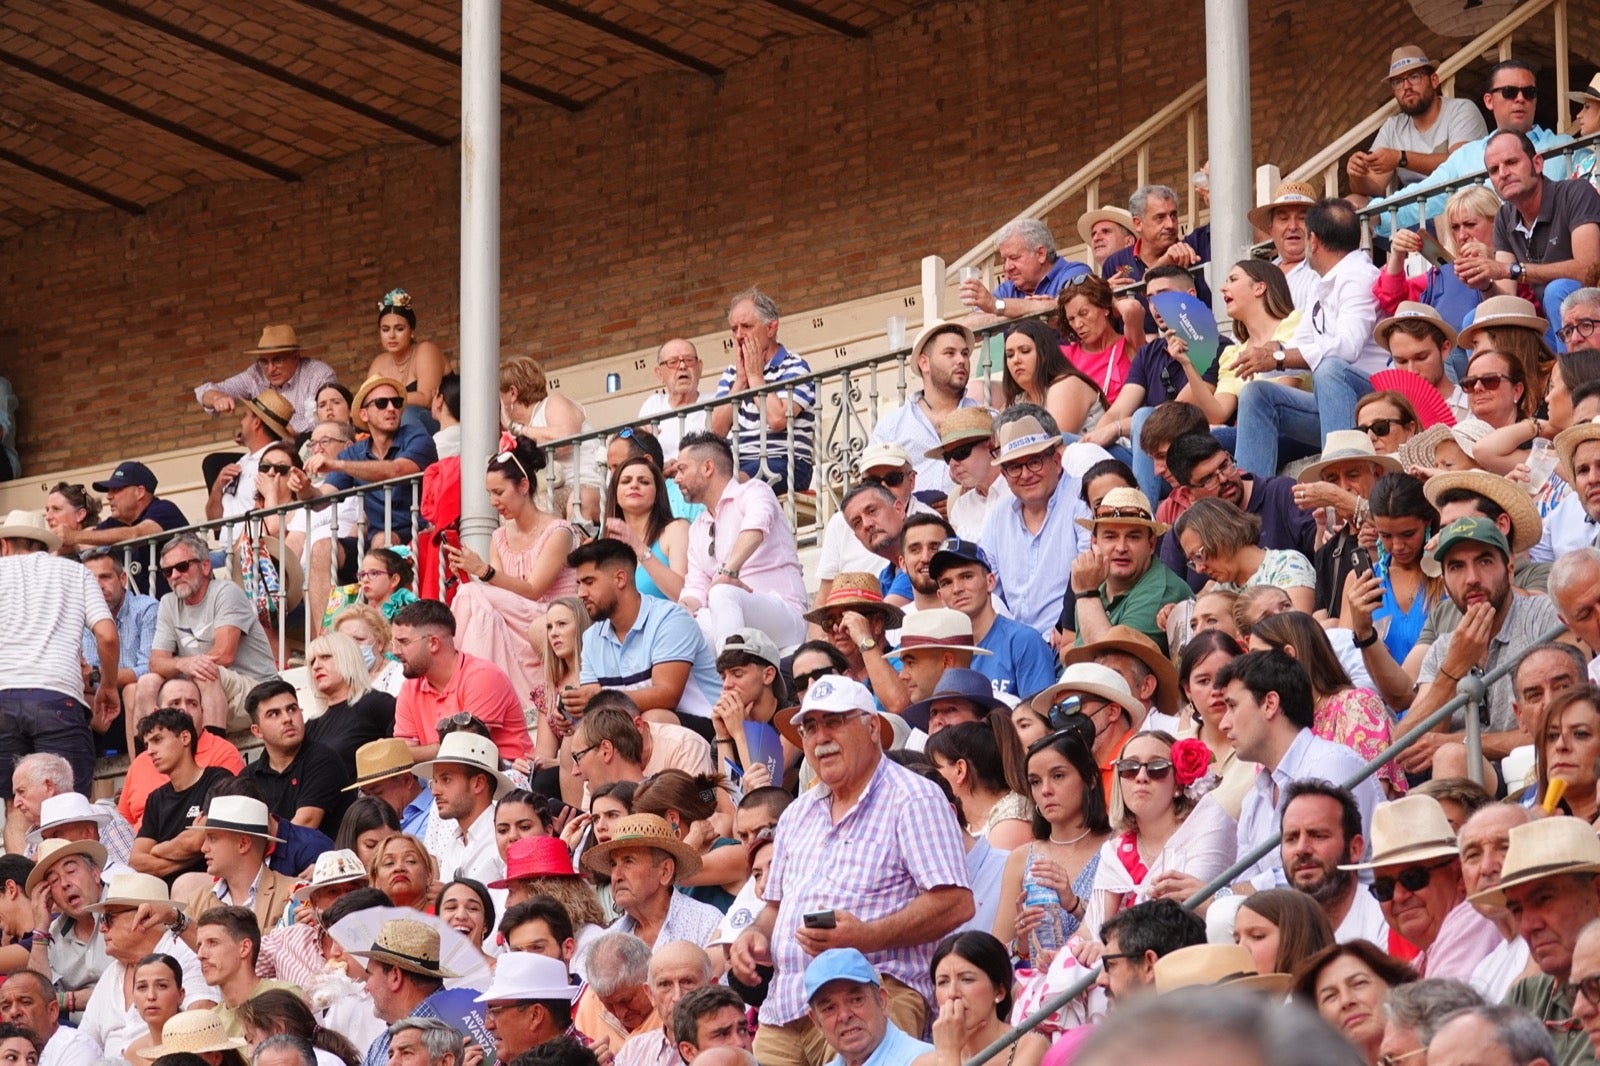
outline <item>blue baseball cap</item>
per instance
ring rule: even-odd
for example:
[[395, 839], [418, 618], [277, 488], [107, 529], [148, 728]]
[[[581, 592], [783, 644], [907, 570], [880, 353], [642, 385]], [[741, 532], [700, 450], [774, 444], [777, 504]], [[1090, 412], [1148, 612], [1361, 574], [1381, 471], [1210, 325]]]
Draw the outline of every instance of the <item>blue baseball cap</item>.
[[833, 981], [842, 980], [881, 987], [880, 977], [863, 953], [854, 948], [837, 948], [827, 950], [816, 956], [806, 968], [804, 974], [804, 990], [807, 1003], [827, 984]]
[[142, 487], [152, 493], [156, 490], [158, 482], [153, 472], [144, 464], [134, 461], [120, 463], [107, 480], [93, 483], [92, 487], [95, 491], [102, 492], [117, 490], [132, 486]]
[[989, 572], [993, 573], [995, 568], [985, 550], [977, 542], [958, 538], [948, 538], [942, 543], [929, 562], [929, 577], [936, 581], [944, 570], [952, 566], [976, 561]]

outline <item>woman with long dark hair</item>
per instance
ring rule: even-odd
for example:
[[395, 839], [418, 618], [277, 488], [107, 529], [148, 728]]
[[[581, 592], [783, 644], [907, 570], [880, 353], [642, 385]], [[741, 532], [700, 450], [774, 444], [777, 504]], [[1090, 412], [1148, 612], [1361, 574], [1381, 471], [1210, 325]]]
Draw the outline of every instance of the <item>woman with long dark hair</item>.
[[1007, 407], [1019, 402], [1035, 403], [1049, 411], [1063, 433], [1080, 434], [1091, 428], [1108, 405], [1105, 395], [1096, 383], [1070, 362], [1064, 353], [1060, 336], [1045, 323], [1029, 319], [1014, 325], [1006, 337], [1002, 390]]
[[681, 594], [687, 572], [689, 523], [673, 516], [665, 479], [653, 460], [647, 456], [633, 456], [620, 463], [612, 475], [604, 508], [606, 534], [629, 545], [640, 559], [636, 572], [636, 584], [641, 594], [675, 602]]

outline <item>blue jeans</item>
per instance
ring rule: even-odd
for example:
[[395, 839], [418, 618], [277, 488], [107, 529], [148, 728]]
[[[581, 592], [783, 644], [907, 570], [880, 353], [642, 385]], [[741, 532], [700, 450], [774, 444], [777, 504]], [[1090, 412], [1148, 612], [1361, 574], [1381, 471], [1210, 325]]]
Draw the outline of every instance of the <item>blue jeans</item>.
[[75, 790], [87, 796], [93, 779], [95, 755], [89, 708], [79, 700], [52, 690], [13, 688], [0, 691], [0, 796], [9, 801], [13, 798], [12, 775], [16, 762], [28, 754], [48, 752], [62, 756], [73, 769]]
[[1282, 463], [1320, 452], [1328, 432], [1353, 427], [1357, 398], [1372, 390], [1368, 376], [1341, 360], [1325, 357], [1313, 373], [1313, 392], [1308, 392], [1269, 381], [1252, 381], [1245, 384], [1239, 399], [1237, 463], [1247, 472], [1259, 478], [1275, 476]]
[[[791, 464], [786, 457], [767, 457], [764, 461], [760, 459], [746, 459], [740, 463], [740, 471], [751, 478], [766, 481], [777, 495], [782, 495], [789, 490], [791, 479]], [[792, 479], [794, 491], [803, 491], [810, 488], [813, 474], [813, 464], [795, 458], [792, 462]]]

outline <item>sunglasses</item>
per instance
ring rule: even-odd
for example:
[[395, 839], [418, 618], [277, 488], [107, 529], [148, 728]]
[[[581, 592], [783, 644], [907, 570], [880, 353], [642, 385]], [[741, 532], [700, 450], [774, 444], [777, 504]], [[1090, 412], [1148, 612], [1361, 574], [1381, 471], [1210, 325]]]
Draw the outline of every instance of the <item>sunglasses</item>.
[[[964, 462], [969, 458], [979, 442], [973, 441], [960, 446], [946, 450], [943, 458], [948, 462]], [[1589, 335], [1585, 332], [1584, 336]]]
[[884, 474], [871, 476], [863, 480], [869, 483], [879, 483], [890, 489], [899, 488], [909, 475], [906, 471], [894, 471]]
[[1095, 509], [1094, 515], [1095, 519], [1132, 519], [1150, 521], [1152, 516], [1142, 508], [1136, 507], [1102, 507]]
[[1018, 477], [1025, 471], [1031, 473], [1039, 473], [1044, 469], [1045, 461], [1054, 452], [1046, 452], [1010, 462], [1001, 462], [1000, 467], [1002, 474], [1008, 477]]
[[1510, 380], [1509, 375], [1497, 373], [1490, 373], [1481, 375], [1462, 378], [1459, 383], [1462, 389], [1467, 392], [1478, 391], [1492, 392], [1498, 390], [1502, 383]]
[[1538, 99], [1539, 92], [1536, 86], [1530, 85], [1523, 86], [1501, 86], [1490, 90], [1490, 95], [1498, 95], [1501, 99], [1509, 101], [1516, 99], [1519, 95], [1524, 99], [1531, 101]]
[[835, 672], [831, 667], [825, 667], [808, 672], [794, 675], [794, 683], [797, 690], [807, 690], [816, 680]]
[[1407, 419], [1399, 419], [1379, 418], [1368, 424], [1359, 424], [1354, 428], [1367, 434], [1382, 437], [1387, 437], [1395, 427], [1408, 427], [1412, 423]]
[[362, 407], [371, 407], [379, 410], [392, 409], [401, 409], [406, 401], [401, 397], [381, 397], [370, 399], [364, 403]]
[[532, 480], [526, 469], [517, 457], [514, 450], [506, 450], [497, 454], [491, 463], [502, 464], [509, 462], [515, 465], [522, 474], [524, 479], [530, 481]]
[[1124, 780], [1129, 781], [1136, 780], [1142, 770], [1152, 782], [1165, 780], [1173, 771], [1173, 762], [1169, 759], [1160, 757], [1144, 761], [1131, 758], [1119, 760], [1115, 765], [1116, 772]]
[[198, 566], [198, 560], [190, 559], [177, 562], [173, 564], [163, 565], [159, 568], [161, 572], [166, 575], [186, 574], [192, 567]]
[[1412, 893], [1418, 892], [1430, 882], [1434, 871], [1448, 864], [1450, 859], [1427, 866], [1415, 866], [1404, 869], [1395, 877], [1375, 877], [1369, 889], [1373, 897], [1381, 903], [1392, 901], [1397, 885]]
[[462, 711], [440, 719], [436, 723], [436, 731], [441, 735], [467, 727], [475, 721], [474, 716], [469, 712]]
[[288, 476], [294, 468], [291, 464], [275, 464], [261, 463], [258, 467], [259, 473], [277, 476]]
[[1588, 339], [1600, 325], [1600, 319], [1588, 318], [1577, 319], [1572, 325], [1562, 327], [1556, 331], [1556, 335], [1565, 344], [1569, 344], [1575, 339]]

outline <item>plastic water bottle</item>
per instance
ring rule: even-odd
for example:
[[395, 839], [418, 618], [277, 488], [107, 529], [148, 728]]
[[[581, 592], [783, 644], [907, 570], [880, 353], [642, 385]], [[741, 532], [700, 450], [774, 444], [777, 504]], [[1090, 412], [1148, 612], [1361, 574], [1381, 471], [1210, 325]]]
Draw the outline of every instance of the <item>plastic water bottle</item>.
[[1548, 481], [1554, 471], [1558, 461], [1558, 457], [1553, 448], [1552, 442], [1541, 438], [1533, 439], [1531, 448], [1525, 461], [1529, 469], [1529, 478], [1527, 489], [1530, 495], [1538, 495]]
[[1031, 958], [1035, 968], [1041, 968], [1041, 952], [1057, 952], [1064, 946], [1065, 937], [1061, 922], [1061, 901], [1057, 892], [1029, 877], [1025, 878], [1024, 907], [1042, 907], [1045, 912], [1040, 924], [1030, 933]]

